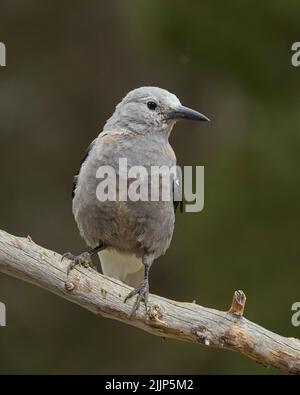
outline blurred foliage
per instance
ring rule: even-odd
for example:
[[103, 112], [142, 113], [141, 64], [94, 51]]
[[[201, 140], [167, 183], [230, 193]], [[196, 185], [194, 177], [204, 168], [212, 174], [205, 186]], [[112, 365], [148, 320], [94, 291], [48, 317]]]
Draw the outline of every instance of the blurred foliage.
[[[171, 139], [180, 164], [205, 165], [205, 207], [202, 213], [178, 215], [173, 242], [166, 255], [153, 266], [151, 277], [151, 291], [174, 299], [191, 301], [221, 309], [228, 309], [234, 289], [243, 289], [247, 296], [246, 317], [282, 335], [299, 337], [299, 329], [291, 326], [291, 304], [299, 299], [299, 261], [300, 249], [298, 240], [300, 188], [298, 175], [300, 128], [300, 69], [291, 66], [291, 44], [300, 40], [299, 3], [293, 0], [226, 2], [163, 0], [123, 2], [119, 0], [79, 2], [21, 1], [0, 0], [0, 38], [7, 46], [7, 68], [0, 68], [0, 132], [2, 193], [0, 210], [1, 228], [16, 234], [32, 236], [35, 241], [55, 250], [80, 252], [84, 249], [71, 214], [70, 189], [73, 175], [89, 142], [96, 136], [115, 105], [128, 90], [141, 85], [158, 85], [176, 93], [185, 104], [200, 110], [213, 120], [209, 126], [182, 124], [176, 126]], [[0, 275], [0, 300], [7, 304], [8, 325], [0, 331], [0, 373], [248, 373], [271, 374], [278, 371], [264, 368], [236, 354], [158, 339], [116, 322], [95, 317], [82, 309], [34, 287]]]

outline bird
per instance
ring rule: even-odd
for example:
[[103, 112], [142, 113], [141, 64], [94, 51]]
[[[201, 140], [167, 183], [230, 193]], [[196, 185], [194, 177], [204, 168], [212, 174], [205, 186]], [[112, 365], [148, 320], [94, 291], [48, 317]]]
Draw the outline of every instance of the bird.
[[115, 170], [118, 177], [118, 165], [120, 158], [126, 158], [128, 166], [144, 166], [147, 170], [152, 166], [176, 166], [176, 156], [169, 142], [170, 133], [178, 120], [210, 121], [205, 115], [182, 105], [177, 96], [160, 87], [145, 86], [130, 91], [116, 107], [112, 115], [106, 122], [98, 137], [90, 144], [74, 178], [72, 192], [72, 211], [80, 233], [90, 250], [76, 256], [69, 252], [62, 256], [71, 260], [67, 270], [67, 275], [77, 265], [92, 266], [92, 256], [98, 253], [103, 274], [117, 279], [135, 288], [126, 296], [124, 303], [136, 296], [130, 316], [134, 316], [143, 301], [147, 313], [149, 290], [149, 272], [154, 260], [164, 254], [170, 245], [174, 229], [176, 207], [183, 202], [175, 201], [174, 196], [167, 201], [160, 199], [156, 201], [121, 201], [121, 199], [101, 201], [97, 198], [96, 192], [99, 181], [96, 176], [97, 169], [102, 166], [109, 166]]

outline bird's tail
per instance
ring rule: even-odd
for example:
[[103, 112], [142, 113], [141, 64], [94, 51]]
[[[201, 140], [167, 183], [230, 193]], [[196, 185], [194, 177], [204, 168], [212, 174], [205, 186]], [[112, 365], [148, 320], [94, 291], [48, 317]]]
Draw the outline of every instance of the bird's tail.
[[110, 249], [106, 249], [99, 253], [103, 274], [117, 279], [133, 287], [137, 287], [144, 278], [144, 266], [142, 262], [142, 258], [139, 258], [132, 254], [128, 254], [114, 250]]

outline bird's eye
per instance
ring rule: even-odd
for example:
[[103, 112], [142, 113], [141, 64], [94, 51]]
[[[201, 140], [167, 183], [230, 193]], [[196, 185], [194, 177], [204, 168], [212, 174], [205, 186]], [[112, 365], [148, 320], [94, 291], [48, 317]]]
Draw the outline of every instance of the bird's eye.
[[155, 102], [151, 101], [149, 101], [148, 103], [147, 101], [147, 106], [150, 110], [154, 111], [157, 107], [157, 104]]

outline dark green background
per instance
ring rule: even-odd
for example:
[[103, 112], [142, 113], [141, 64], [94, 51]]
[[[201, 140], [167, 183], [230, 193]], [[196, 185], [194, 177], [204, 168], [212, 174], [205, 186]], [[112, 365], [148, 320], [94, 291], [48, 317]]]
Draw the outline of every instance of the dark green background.
[[[176, 93], [183, 103], [208, 115], [212, 121], [209, 126], [187, 123], [177, 125], [170, 139], [180, 164], [205, 165], [205, 207], [202, 213], [178, 215], [174, 238], [167, 255], [159, 259], [152, 269], [151, 290], [159, 295], [184, 301], [196, 300], [200, 304], [221, 309], [228, 309], [234, 289], [243, 289], [247, 295], [246, 317], [285, 336], [300, 337], [300, 329], [291, 325], [291, 304], [300, 300], [299, 283], [299, 241], [300, 197], [299, 172], [300, 114], [300, 69], [291, 65], [291, 44], [300, 40], [300, 1], [162, 1], [74, 1], [0, 0], [0, 40], [7, 45], [7, 67], [0, 68], [0, 161], [1, 183], [0, 228], [19, 236], [30, 234], [34, 241], [59, 252], [71, 251], [78, 253], [85, 249], [71, 214], [71, 181], [87, 146], [98, 133], [120, 99], [131, 89], [144, 85], [157, 85]], [[0, 275], [0, 300], [7, 305], [7, 327], [0, 329], [0, 373], [247, 373], [274, 374], [276, 370], [264, 368], [237, 354], [169, 340], [165, 341], [114, 321], [99, 318], [77, 306], [26, 283]]]

